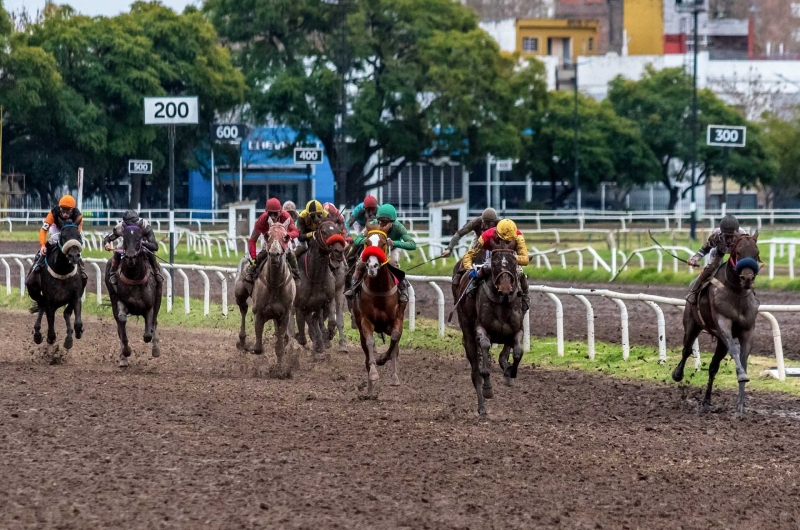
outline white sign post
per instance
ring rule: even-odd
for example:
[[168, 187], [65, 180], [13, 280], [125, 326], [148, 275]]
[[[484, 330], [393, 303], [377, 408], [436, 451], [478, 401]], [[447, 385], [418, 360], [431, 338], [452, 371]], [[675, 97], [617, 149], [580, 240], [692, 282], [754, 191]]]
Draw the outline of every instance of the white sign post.
[[314, 166], [323, 163], [323, 149], [319, 148], [301, 147], [295, 147], [294, 152], [294, 165], [305, 165], [307, 180], [307, 191], [309, 199], [313, 199], [314, 194], [314, 183], [312, 180], [312, 174], [315, 174]]
[[78, 189], [77, 206], [80, 211], [82, 208], [83, 190], [84, 172], [84, 168], [80, 167], [82, 168], [78, 168], [77, 184]]
[[496, 171], [511, 171], [513, 167], [513, 159], [501, 159], [496, 161]]
[[[175, 162], [174, 158], [175, 130], [175, 125], [199, 124], [198, 96], [175, 97], [166, 96], [162, 97], [144, 97], [144, 124], [167, 125], [169, 142], [169, 202], [170, 264], [174, 264], [175, 238], [174, 204], [175, 192]], [[174, 281], [172, 281], [173, 291], [172, 295], [174, 296]], [[170, 275], [174, 274], [171, 268]]]

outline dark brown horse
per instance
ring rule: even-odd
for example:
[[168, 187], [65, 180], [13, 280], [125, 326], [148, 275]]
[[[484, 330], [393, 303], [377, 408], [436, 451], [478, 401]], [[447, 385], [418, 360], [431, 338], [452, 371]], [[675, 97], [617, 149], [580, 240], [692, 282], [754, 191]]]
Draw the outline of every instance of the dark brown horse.
[[152, 357], [160, 357], [160, 347], [158, 333], [158, 318], [162, 297], [162, 293], [156, 280], [155, 272], [151, 269], [149, 260], [143, 247], [143, 234], [141, 228], [134, 226], [125, 226], [122, 237], [124, 254], [119, 265], [119, 280], [116, 286], [109, 284], [111, 260], [107, 263], [106, 276], [106, 285], [111, 301], [113, 315], [117, 325], [121, 347], [119, 361], [119, 367], [128, 367], [128, 358], [131, 354], [126, 327], [127, 319], [129, 315], [143, 316], [145, 321], [143, 339], [146, 344], [152, 342]]
[[[462, 343], [471, 366], [472, 381], [478, 397], [478, 411], [481, 416], [486, 415], [484, 398], [490, 398], [494, 396], [490, 378], [490, 365], [489, 352], [492, 344], [502, 344], [503, 348], [499, 359], [506, 384], [511, 386], [516, 378], [519, 364], [523, 355], [522, 339], [524, 313], [517, 271], [516, 251], [509, 249], [497, 249], [492, 252], [489, 263], [483, 265], [484, 271], [490, 271], [490, 277], [480, 283], [475, 292], [466, 294], [461, 300], [457, 307], [462, 336]], [[465, 274], [458, 286], [453, 285], [454, 297], [457, 301], [470, 284], [470, 277]], [[508, 365], [509, 352], [513, 352], [513, 364]]]
[[739, 388], [736, 410], [738, 415], [743, 415], [745, 408], [745, 385], [749, 380], [747, 369], [748, 358], [753, 345], [755, 321], [758, 315], [759, 303], [753, 291], [754, 281], [759, 269], [758, 231], [752, 236], [740, 235], [735, 239], [730, 254], [730, 258], [717, 269], [708, 287], [699, 294], [697, 306], [686, 303], [683, 316], [684, 332], [684, 344], [681, 360], [672, 373], [672, 378], [676, 381], [683, 380], [685, 363], [692, 352], [692, 345], [703, 330], [717, 338], [716, 349], [709, 367], [709, 378], [703, 405], [704, 411], [710, 411], [713, 382], [722, 360], [728, 352], [734, 360]]
[[[389, 252], [386, 234], [381, 231], [369, 231], [365, 249], [360, 258], [367, 266], [363, 284], [353, 300], [352, 312], [360, 335], [360, 341], [365, 355], [366, 369], [368, 373], [368, 394], [372, 394], [374, 382], [380, 380], [376, 366], [383, 366], [390, 358], [393, 362], [390, 385], [397, 387], [400, 383], [397, 371], [399, 345], [402, 335], [406, 303], [399, 303], [397, 283], [405, 278], [402, 271], [391, 269], [388, 256]], [[384, 355], [377, 359], [375, 333], [390, 336], [390, 346]]]
[[334, 297], [331, 303], [328, 315], [328, 341], [332, 341], [336, 336], [337, 329], [338, 330], [339, 340], [339, 352], [345, 352], [348, 350], [344, 333], [344, 315], [345, 311], [348, 307], [346, 298], [344, 295], [348, 272], [347, 264], [344, 256], [350, 248], [346, 247], [341, 258], [335, 257], [333, 253], [331, 255], [331, 263], [335, 282]]
[[301, 345], [306, 345], [305, 324], [309, 325], [309, 335], [314, 345], [314, 352], [318, 355], [324, 353], [327, 335], [324, 323], [335, 294], [335, 279], [332, 271], [333, 263], [341, 260], [346, 242], [339, 232], [339, 228], [333, 221], [323, 221], [314, 233], [314, 237], [309, 241], [308, 250], [299, 261], [300, 279], [295, 300], [295, 308], [297, 327], [296, 338]]

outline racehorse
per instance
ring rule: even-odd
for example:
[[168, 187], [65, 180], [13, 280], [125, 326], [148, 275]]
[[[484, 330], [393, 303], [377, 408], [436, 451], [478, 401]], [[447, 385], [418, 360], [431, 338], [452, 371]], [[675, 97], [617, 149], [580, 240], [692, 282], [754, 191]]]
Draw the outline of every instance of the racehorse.
[[[73, 332], [76, 339], [80, 339], [84, 331], [81, 316], [81, 299], [86, 283], [79, 273], [78, 264], [82, 247], [82, 241], [79, 227], [73, 224], [66, 224], [62, 228], [57, 246], [50, 247], [45, 259], [44, 267], [38, 272], [40, 276], [41, 292], [28, 290], [28, 294], [35, 303], [30, 311], [33, 315], [38, 313], [34, 328], [34, 343], [42, 344], [41, 323], [42, 317], [46, 314], [48, 327], [47, 342], [50, 346], [55, 343], [56, 337], [54, 322], [56, 310], [66, 305], [64, 312], [67, 334], [63, 345], [65, 349], [71, 349], [73, 345]], [[75, 315], [74, 329], [71, 320], [73, 311]]]
[[[373, 383], [380, 379], [376, 366], [383, 366], [390, 358], [393, 362], [390, 385], [396, 386], [400, 385], [397, 369], [398, 365], [399, 345], [402, 335], [405, 310], [407, 304], [399, 302], [397, 284], [404, 280], [405, 274], [398, 269], [393, 269], [389, 262], [389, 249], [386, 234], [378, 230], [372, 230], [367, 234], [366, 246], [360, 258], [367, 265], [365, 277], [360, 289], [353, 300], [352, 311], [360, 336], [361, 345], [365, 355], [365, 362], [368, 375], [368, 393], [372, 395]], [[376, 359], [375, 333], [390, 336], [390, 346], [384, 355]]]
[[348, 307], [346, 298], [344, 293], [347, 283], [348, 267], [343, 255], [339, 262], [332, 252], [331, 259], [335, 283], [334, 298], [331, 303], [328, 315], [328, 340], [331, 341], [336, 337], [337, 328], [339, 336], [339, 352], [347, 352], [347, 347], [344, 332], [344, 312]]
[[[519, 364], [523, 355], [523, 324], [524, 314], [518, 277], [516, 251], [509, 249], [500, 248], [492, 251], [489, 263], [483, 265], [484, 270], [488, 269], [492, 275], [478, 286], [473, 296], [465, 291], [471, 283], [468, 274], [463, 275], [458, 286], [453, 286], [454, 300], [460, 300], [457, 307], [459, 322], [462, 332], [462, 343], [471, 366], [471, 376], [478, 398], [478, 411], [481, 416], [486, 415], [484, 398], [492, 398], [494, 394], [490, 379], [490, 365], [489, 352], [492, 344], [500, 344], [504, 346], [499, 359], [500, 365], [504, 372], [504, 380], [507, 385], [511, 386], [516, 378]], [[513, 364], [509, 365], [508, 356], [513, 351]]]
[[279, 363], [282, 361], [288, 339], [288, 330], [291, 320], [296, 288], [287, 259], [287, 253], [291, 251], [289, 247], [290, 240], [287, 231], [289, 221], [283, 223], [275, 223], [270, 219], [266, 242], [268, 257], [262, 264], [250, 294], [244, 287], [241, 278], [237, 280], [235, 289], [236, 301], [241, 313], [241, 325], [238, 346], [243, 350], [246, 338], [245, 321], [248, 308], [248, 298], [252, 297], [256, 341], [254, 348], [254, 354], [263, 354], [263, 333], [266, 322], [274, 319], [276, 326], [276, 355]]
[[728, 352], [734, 360], [739, 388], [736, 410], [739, 417], [745, 413], [745, 385], [749, 380], [747, 369], [748, 358], [753, 345], [754, 335], [753, 331], [758, 314], [759, 302], [753, 291], [754, 281], [759, 269], [758, 231], [753, 236], [737, 235], [732, 246], [729, 259], [717, 269], [707, 288], [700, 293], [697, 305], [686, 303], [683, 316], [684, 336], [682, 358], [672, 373], [673, 380], [678, 382], [683, 379], [685, 362], [692, 353], [692, 345], [703, 330], [717, 338], [716, 349], [709, 367], [709, 379], [703, 403], [704, 412], [710, 410], [713, 381], [718, 371], [720, 363]]
[[121, 345], [119, 360], [119, 367], [128, 367], [128, 358], [132, 353], [127, 336], [126, 325], [128, 316], [143, 316], [145, 321], [143, 339], [146, 344], [152, 342], [152, 357], [160, 357], [160, 342], [157, 329], [158, 325], [157, 321], [162, 299], [162, 293], [157, 283], [155, 273], [151, 268], [148, 257], [144, 253], [152, 250], [143, 247], [143, 232], [137, 225], [124, 226], [122, 238], [122, 255], [119, 265], [118, 281], [116, 287], [109, 283], [109, 271], [113, 260], [108, 261], [106, 272], [106, 287], [108, 291]]
[[306, 346], [305, 324], [308, 322], [310, 337], [314, 345], [314, 352], [321, 355], [325, 350], [325, 340], [327, 336], [325, 329], [324, 322], [335, 294], [335, 281], [333, 273], [331, 257], [341, 256], [346, 243], [335, 223], [331, 221], [322, 221], [308, 244], [308, 251], [303, 255], [299, 264], [300, 272], [300, 279], [295, 299], [295, 310], [297, 326], [296, 338], [300, 345]]

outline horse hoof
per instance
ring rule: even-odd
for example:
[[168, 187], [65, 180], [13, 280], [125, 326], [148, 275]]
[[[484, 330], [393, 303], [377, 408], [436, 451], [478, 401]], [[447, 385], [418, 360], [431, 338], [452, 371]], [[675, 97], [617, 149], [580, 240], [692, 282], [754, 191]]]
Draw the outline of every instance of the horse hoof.
[[127, 346], [123, 348], [122, 353], [123, 357], [127, 358], [131, 356], [132, 355], [132, 351], [130, 347]]
[[161, 353], [160, 348], [158, 345], [154, 345], [152, 349], [152, 357], [155, 358], [160, 357]]
[[742, 373], [737, 375], [737, 379], [739, 383], [746, 383], [750, 381], [750, 379], [747, 373]]
[[487, 415], [485, 408], [479, 408], [479, 412], [478, 410], [479, 415], [481, 418], [485, 418]]
[[507, 384], [505, 385], [510, 387], [514, 386], [514, 379], [508, 376], [504, 376], [504, 383]]
[[327, 339], [324, 343], [324, 349], [327, 350], [332, 348], [332, 342], [328, 340]]
[[143, 335], [143, 340], [145, 343], [149, 343], [152, 341], [153, 337], [151, 334], [147, 334]]
[[128, 366], [128, 359], [124, 357], [122, 358], [120, 358], [118, 365], [121, 368], [127, 368]]
[[236, 345], [237, 350], [242, 351], [247, 351], [247, 349], [246, 344], [244, 340], [240, 340]]
[[702, 407], [703, 412], [705, 413], [709, 413], [711, 408], [711, 403], [708, 401], [704, 401]]
[[348, 349], [346, 345], [340, 345], [339, 350], [340, 353], [348, 353]]
[[488, 388], [483, 388], [483, 397], [489, 399], [494, 398], [494, 394], [492, 386]]
[[75, 337], [77, 339], [81, 339], [83, 334], [83, 329], [81, 326], [80, 328], [76, 326], [74, 329]]
[[380, 379], [379, 374], [376, 367], [372, 365], [369, 370], [369, 381], [372, 382], [377, 381]]
[[261, 347], [255, 347], [252, 352], [253, 354], [258, 355], [262, 355], [263, 353], [263, 348]]
[[63, 345], [65, 349], [71, 349], [73, 346], [73, 341], [72, 337], [67, 337], [65, 340]]
[[392, 375], [390, 379], [390, 386], [394, 386], [396, 387], [401, 385], [399, 378], [397, 375]]
[[684, 376], [683, 370], [680, 370], [676, 367], [673, 371], [671, 377], [672, 375], [672, 379], [676, 382], [681, 382]]
[[54, 344], [56, 340], [56, 336], [54, 334], [52, 337], [50, 336], [47, 337], [47, 343], [48, 345], [52, 345]]
[[42, 343], [43, 341], [43, 335], [40, 333], [34, 333], [33, 337], [34, 343], [38, 345]]

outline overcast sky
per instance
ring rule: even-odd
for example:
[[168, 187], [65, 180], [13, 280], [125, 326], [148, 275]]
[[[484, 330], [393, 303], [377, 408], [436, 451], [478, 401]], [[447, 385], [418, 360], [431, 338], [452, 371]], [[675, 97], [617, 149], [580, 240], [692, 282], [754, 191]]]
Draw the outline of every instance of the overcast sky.
[[[128, 11], [130, 5], [135, 0], [55, 0], [59, 4], [65, 3], [70, 5], [82, 14], [93, 16], [98, 15], [113, 16], [123, 12]], [[46, 2], [45, 0], [3, 0], [4, 7], [10, 12], [15, 12], [21, 9], [23, 6], [33, 13], [37, 10], [43, 8]], [[197, 3], [199, 4], [199, 0], [161, 0], [161, 3], [174, 9], [180, 13], [186, 5]]]

